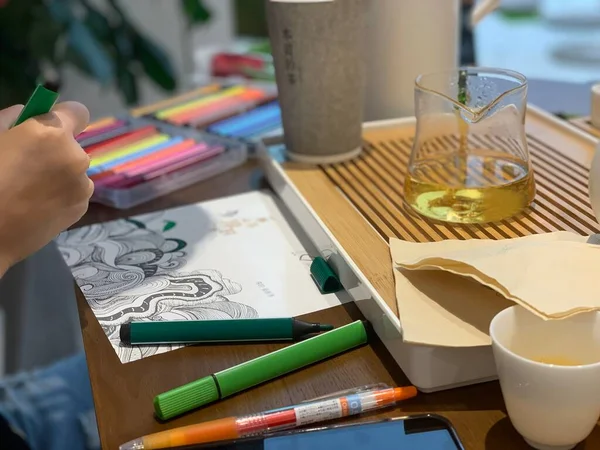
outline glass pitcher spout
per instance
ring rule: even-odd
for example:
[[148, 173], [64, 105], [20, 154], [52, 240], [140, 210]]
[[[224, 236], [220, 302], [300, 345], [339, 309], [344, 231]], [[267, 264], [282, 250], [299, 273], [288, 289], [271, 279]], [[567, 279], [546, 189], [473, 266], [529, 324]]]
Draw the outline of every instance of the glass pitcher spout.
[[[455, 110], [459, 110], [461, 114], [472, 123], [477, 123], [490, 114], [496, 106], [504, 103], [505, 99], [520, 91], [526, 91], [527, 81], [525, 77], [519, 73], [513, 71], [489, 68], [481, 68], [473, 69], [465, 68], [440, 73], [420, 75], [415, 81], [416, 91], [422, 91], [422, 95], [428, 94], [440, 97], [450, 103]], [[477, 89], [470, 86], [468, 77], [472, 77], [475, 70], [480, 74]], [[485, 72], [489, 77], [482, 76]]]
[[432, 219], [460, 223], [484, 223], [502, 220], [519, 213], [533, 201], [535, 190], [524, 127], [526, 107], [527, 81], [523, 75], [512, 71], [484, 68], [459, 68], [454, 70], [418, 76], [415, 83], [415, 110], [417, 122], [415, 138], [405, 180], [405, 202], [419, 213]]

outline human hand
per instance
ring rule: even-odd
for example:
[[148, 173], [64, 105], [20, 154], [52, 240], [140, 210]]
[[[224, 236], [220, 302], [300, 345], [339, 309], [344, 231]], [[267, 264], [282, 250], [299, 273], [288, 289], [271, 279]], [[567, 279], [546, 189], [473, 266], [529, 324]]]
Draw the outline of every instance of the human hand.
[[59, 234], [80, 219], [87, 210], [89, 199], [93, 192], [93, 183], [86, 175], [90, 160], [74, 137], [84, 130], [89, 120], [89, 111], [82, 105], [71, 101], [55, 105], [51, 113], [28, 120], [9, 130], [23, 107], [16, 106], [0, 111], [0, 277], [13, 265], [43, 247]]

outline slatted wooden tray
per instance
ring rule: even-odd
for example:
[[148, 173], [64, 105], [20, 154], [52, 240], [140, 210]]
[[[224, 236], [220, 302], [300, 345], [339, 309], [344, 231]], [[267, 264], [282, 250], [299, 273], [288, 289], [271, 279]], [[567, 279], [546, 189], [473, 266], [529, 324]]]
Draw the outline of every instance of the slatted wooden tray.
[[593, 126], [590, 120], [590, 116], [586, 117], [581, 117], [569, 120], [572, 124], [586, 132], [600, 139], [600, 129]]
[[596, 140], [574, 126], [534, 107], [530, 107], [527, 114], [526, 129], [530, 154], [532, 159], [537, 192], [533, 207], [517, 217], [489, 225], [457, 225], [437, 223], [413, 214], [403, 205], [403, 182], [414, 133], [414, 119], [374, 123], [365, 128], [365, 151], [361, 157], [351, 162], [318, 167], [312, 167], [289, 162], [283, 163], [281, 167], [296, 190], [336, 239], [357, 268], [361, 271], [394, 313], [398, 314], [394, 292], [394, 283], [388, 245], [389, 237], [421, 242], [448, 239], [501, 239], [562, 230], [566, 230], [585, 235], [600, 232], [600, 228], [591, 209], [588, 194], [588, 171]]

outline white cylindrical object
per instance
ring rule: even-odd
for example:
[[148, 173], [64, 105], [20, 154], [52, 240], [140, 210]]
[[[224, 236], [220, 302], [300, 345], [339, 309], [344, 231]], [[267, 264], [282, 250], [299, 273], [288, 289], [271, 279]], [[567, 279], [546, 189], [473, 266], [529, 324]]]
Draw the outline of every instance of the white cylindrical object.
[[592, 209], [599, 223], [600, 223], [600, 142], [596, 149], [595, 155], [594, 155], [590, 169], [589, 178], [589, 189], [590, 201]]
[[591, 114], [590, 119], [591, 123], [595, 128], [600, 129], [600, 83], [599, 83], [592, 86], [591, 93]]
[[460, 10], [460, 0], [377, 0], [368, 2], [369, 8], [366, 42], [367, 68], [367, 85], [365, 103], [365, 120], [370, 121], [409, 116], [414, 115], [414, 83], [416, 76], [423, 73], [434, 72], [453, 68], [459, 66]]

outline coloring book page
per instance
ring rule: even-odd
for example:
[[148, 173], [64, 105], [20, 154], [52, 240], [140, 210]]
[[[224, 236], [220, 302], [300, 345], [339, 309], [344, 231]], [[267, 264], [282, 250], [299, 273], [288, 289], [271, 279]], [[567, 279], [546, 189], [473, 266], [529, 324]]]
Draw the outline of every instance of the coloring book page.
[[133, 321], [237, 319], [297, 316], [341, 304], [336, 294], [322, 295], [311, 278], [309, 269], [311, 258], [282, 215], [271, 195], [262, 191], [244, 194], [66, 231], [57, 238], [57, 243], [78, 284], [121, 361], [125, 363], [178, 348], [182, 345], [128, 346], [121, 344], [119, 336], [120, 325]]

